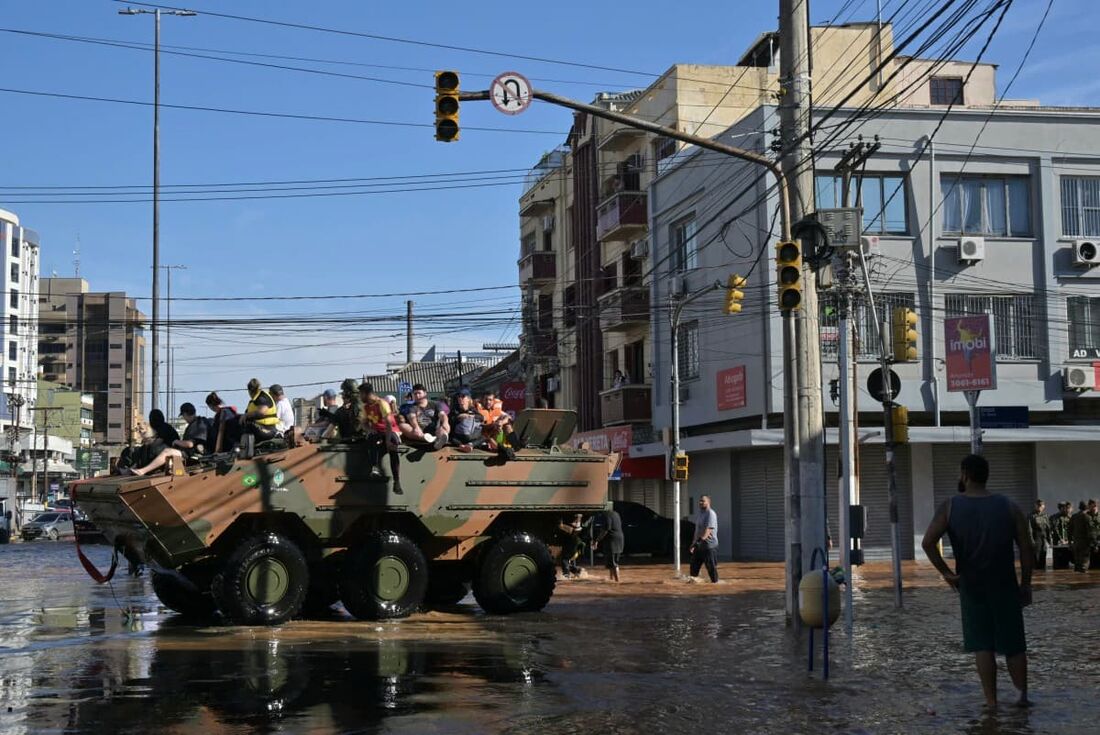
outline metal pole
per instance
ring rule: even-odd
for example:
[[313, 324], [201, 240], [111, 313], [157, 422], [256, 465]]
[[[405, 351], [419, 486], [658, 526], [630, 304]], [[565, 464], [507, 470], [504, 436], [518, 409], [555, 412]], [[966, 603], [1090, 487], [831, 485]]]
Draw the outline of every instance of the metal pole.
[[977, 405], [981, 391], [965, 391], [965, 395], [969, 408], [971, 454], [982, 455], [983, 453], [982, 429], [981, 429], [979, 413]]
[[[673, 305], [674, 295], [670, 292], [671, 387], [670, 398], [672, 433], [671, 453], [673, 461], [679, 451], [680, 427], [679, 402], [679, 384], [678, 331], [680, 311], [679, 305]], [[680, 522], [682, 516], [681, 501], [681, 482], [677, 479], [673, 479], [673, 555], [674, 577], [678, 579], [681, 575], [681, 543], [682, 545]]]
[[[166, 266], [166, 301], [166, 369], [167, 376], [166, 385], [166, 412], [171, 411], [173, 403], [172, 394], [173, 369], [172, 360], [171, 333], [171, 272], [172, 266]], [[167, 416], [172, 416], [169, 412]]]
[[839, 324], [839, 358], [840, 436], [842, 472], [839, 487], [839, 542], [841, 563], [845, 577], [845, 622], [847, 633], [851, 634], [853, 627], [853, 584], [851, 564], [851, 543], [850, 510], [855, 490], [855, 435], [852, 398], [850, 387], [850, 355], [849, 351], [851, 296], [847, 289], [843, 296]]
[[30, 496], [33, 502], [38, 502], [37, 483], [37, 444], [38, 430], [37, 421], [32, 422], [32, 442], [31, 455], [32, 459], [31, 490]]
[[406, 363], [410, 363], [413, 361], [414, 345], [413, 320], [413, 300], [407, 300], [407, 312], [406, 317], [407, 329], [406, 352]]
[[[804, 261], [802, 303], [795, 319], [795, 343], [794, 363], [797, 369], [797, 403], [794, 409], [798, 422], [798, 458], [788, 455], [792, 479], [797, 477], [800, 518], [801, 567], [796, 572], [811, 568], [810, 557], [815, 549], [826, 549], [826, 535], [824, 509], [824, 434], [822, 417], [819, 318], [815, 275], [808, 261]], [[785, 138], [791, 142], [781, 163], [791, 190], [791, 219], [796, 222], [815, 211], [814, 188], [810, 138], [810, 47], [807, 0], [780, 0], [779, 11], [780, 55], [780, 82], [788, 90], [780, 102], [781, 127]]]
[[151, 318], [152, 342], [151, 347], [152, 357], [151, 368], [152, 409], [158, 408], [159, 400], [159, 273], [159, 190], [160, 168], [159, 137], [160, 64], [159, 60], [161, 12], [159, 8], [154, 11], [155, 23], [154, 66], [155, 70], [154, 111], [154, 136], [153, 147], [154, 169], [153, 194], [153, 244], [152, 265], [153, 269], [152, 292], [152, 311]]

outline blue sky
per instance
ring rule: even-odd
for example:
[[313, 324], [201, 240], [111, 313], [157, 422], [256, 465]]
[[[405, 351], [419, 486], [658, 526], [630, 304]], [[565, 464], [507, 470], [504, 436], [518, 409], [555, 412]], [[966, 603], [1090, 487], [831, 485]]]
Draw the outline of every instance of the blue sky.
[[[567, 111], [538, 104], [516, 118], [498, 114], [486, 103], [463, 105], [461, 142], [437, 144], [428, 128], [280, 119], [167, 109], [161, 115], [162, 185], [173, 185], [457, 174], [448, 185], [467, 185], [470, 172], [506, 170], [488, 186], [354, 196], [161, 203], [161, 262], [187, 265], [173, 274], [173, 297], [267, 297], [404, 292], [500, 286], [516, 283], [518, 173], [562, 141], [572, 119]], [[695, 2], [671, 12], [667, 2], [468, 3], [463, 5], [344, 2], [195, 1], [196, 17], [163, 19], [164, 50], [182, 46], [349, 62], [341, 65], [251, 58], [268, 63], [301, 66], [417, 84], [423, 88], [162, 54], [162, 103], [320, 116], [427, 123], [432, 121], [431, 73], [378, 67], [457, 68], [465, 89], [485, 88], [492, 74], [514, 69], [536, 79], [537, 86], [586, 100], [598, 91], [646, 86], [654, 77], [273, 26], [202, 15], [206, 10], [659, 74], [672, 63], [732, 64], [758, 34], [775, 27], [777, 1]], [[0, 92], [6, 113], [0, 187], [147, 186], [151, 183], [151, 108]], [[4, 88], [145, 101], [152, 100], [151, 52], [15, 34], [11, 29], [145, 44], [152, 42], [152, 16], [119, 16], [120, 4], [107, 0], [5, 1], [0, 59]], [[301, 324], [278, 333], [182, 326], [174, 332], [178, 400], [199, 400], [207, 390], [240, 387], [252, 376], [289, 385], [329, 382], [375, 370], [404, 353], [400, 326], [387, 326], [368, 332]], [[0, 188], [0, 204], [42, 235], [42, 275], [73, 275], [73, 247], [81, 241], [81, 273], [95, 290], [124, 290], [141, 298], [149, 295], [151, 208], [150, 203], [27, 203], [11, 188]], [[1087, 0], [1058, 0], [1029, 62], [1009, 96], [1070, 105], [1097, 105], [1097, 7]], [[519, 295], [516, 289], [416, 298], [418, 312], [483, 312], [500, 321], [463, 331], [430, 325], [421, 326], [416, 348], [478, 349], [483, 341], [515, 340], [519, 324], [509, 323]], [[294, 314], [403, 314], [403, 298], [323, 301], [176, 302], [172, 317], [220, 316], [233, 319]], [[1046, 5], [1046, 0], [1016, 0], [986, 59], [1001, 66], [1001, 83], [1008, 81]], [[842, 20], [870, 20], [876, 3], [816, 0], [811, 19], [819, 24], [846, 7]], [[289, 388], [291, 396], [317, 394], [324, 385]], [[885, 15], [901, 0], [883, 0]], [[243, 390], [228, 395], [240, 403]]]

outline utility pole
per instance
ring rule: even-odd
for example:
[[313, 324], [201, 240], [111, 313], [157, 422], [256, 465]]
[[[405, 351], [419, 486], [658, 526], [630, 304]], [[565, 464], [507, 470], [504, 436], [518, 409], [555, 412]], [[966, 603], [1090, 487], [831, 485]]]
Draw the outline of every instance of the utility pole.
[[177, 264], [160, 265], [166, 271], [167, 289], [167, 308], [165, 328], [166, 334], [166, 353], [167, 357], [166, 366], [167, 370], [166, 391], [166, 410], [172, 410], [174, 402], [174, 355], [171, 340], [171, 331], [172, 327], [171, 314], [172, 301], [171, 290], [171, 270], [186, 270], [188, 266]]
[[154, 15], [154, 114], [153, 137], [153, 223], [152, 274], [151, 354], [152, 409], [158, 408], [159, 394], [159, 272], [159, 191], [160, 169], [159, 118], [160, 86], [160, 31], [162, 15], [195, 16], [195, 12], [187, 10], [138, 9], [128, 8], [118, 11], [120, 15], [133, 15], [150, 14]]
[[413, 321], [413, 306], [414, 302], [411, 300], [407, 300], [407, 304], [406, 325], [407, 329], [406, 350], [406, 364], [413, 362], [414, 344]]
[[[796, 379], [785, 379], [784, 391], [797, 390], [797, 405], [792, 412], [790, 400], [786, 400], [785, 428], [795, 416], [797, 453], [787, 451], [789, 564], [795, 565], [788, 569], [788, 614], [798, 629], [800, 621], [796, 610], [798, 585], [815, 549], [826, 550], [824, 482], [824, 435], [823, 431], [818, 299], [815, 274], [804, 259], [802, 303], [795, 320], [794, 336]], [[797, 222], [815, 211], [811, 142], [809, 136], [811, 119], [809, 26], [807, 0], [780, 0], [779, 26], [780, 44], [780, 82], [785, 91], [779, 106], [785, 153], [781, 165], [791, 189], [791, 221]], [[786, 439], [791, 440], [791, 432], [788, 428]]]
[[[41, 412], [44, 416], [42, 423], [43, 435], [43, 467], [42, 490], [42, 499], [48, 498], [50, 488], [48, 480], [49, 475], [48, 468], [49, 429], [53, 426], [49, 418], [53, 412], [62, 411], [64, 407], [58, 406], [37, 406], [31, 409], [36, 413]], [[37, 455], [32, 455], [35, 464], [34, 468], [35, 472], [37, 468]], [[34, 450], [37, 451], [37, 437], [35, 440]], [[35, 427], [36, 433], [38, 428], [38, 422], [35, 420]]]
[[15, 385], [7, 396], [9, 407], [14, 409], [13, 421], [10, 427], [9, 442], [9, 455], [11, 462], [12, 490], [14, 501], [14, 515], [17, 529], [22, 526], [22, 504], [18, 487], [18, 472], [20, 463], [19, 459], [20, 455], [19, 449], [21, 409], [25, 402], [24, 397], [15, 391]]

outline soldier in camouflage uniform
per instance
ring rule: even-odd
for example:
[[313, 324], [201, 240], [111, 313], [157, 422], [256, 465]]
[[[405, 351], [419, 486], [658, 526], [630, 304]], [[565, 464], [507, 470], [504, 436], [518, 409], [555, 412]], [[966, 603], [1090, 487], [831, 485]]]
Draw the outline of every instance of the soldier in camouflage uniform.
[[1050, 520], [1045, 513], [1045, 505], [1043, 499], [1036, 499], [1034, 512], [1029, 516], [1029, 526], [1035, 561], [1035, 568], [1039, 570], [1046, 570], [1047, 547], [1051, 537]]
[[1051, 542], [1051, 546], [1064, 546], [1070, 544], [1069, 531], [1069, 524], [1072, 506], [1069, 501], [1063, 501], [1058, 504], [1058, 508], [1059, 512], [1050, 516]]
[[1096, 499], [1090, 499], [1088, 505], [1086, 512], [1086, 516], [1088, 521], [1088, 532], [1090, 549], [1090, 553], [1093, 554], [1100, 550], [1100, 512]]
[[1070, 541], [1073, 549], [1074, 572], [1085, 572], [1088, 566], [1091, 548], [1093, 544], [1089, 517], [1086, 511], [1088, 506], [1084, 501], [1080, 501], [1078, 512], [1071, 517], [1069, 524]]

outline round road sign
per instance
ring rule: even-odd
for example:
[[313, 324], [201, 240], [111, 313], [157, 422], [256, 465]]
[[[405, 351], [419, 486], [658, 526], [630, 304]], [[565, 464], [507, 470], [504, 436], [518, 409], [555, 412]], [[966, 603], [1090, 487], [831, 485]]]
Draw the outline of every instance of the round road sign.
[[516, 115], [526, 110], [530, 106], [532, 88], [530, 82], [523, 75], [516, 72], [506, 72], [497, 76], [493, 81], [490, 87], [490, 95], [492, 103], [497, 110], [505, 114]]

